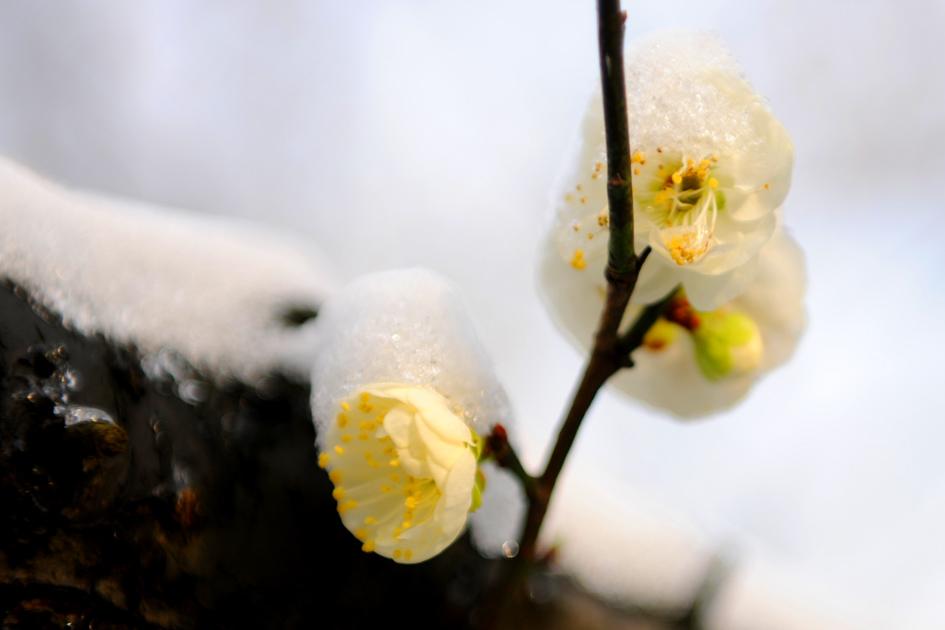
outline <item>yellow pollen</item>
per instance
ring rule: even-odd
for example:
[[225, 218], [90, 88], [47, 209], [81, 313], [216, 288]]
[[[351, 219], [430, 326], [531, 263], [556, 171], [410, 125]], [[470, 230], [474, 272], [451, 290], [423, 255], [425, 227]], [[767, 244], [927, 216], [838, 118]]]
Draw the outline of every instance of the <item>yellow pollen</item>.
[[398, 559], [403, 555], [403, 551], [400, 549], [395, 549], [392, 555], [394, 559]]
[[583, 256], [583, 250], [579, 249], [576, 249], [572, 258], [569, 264], [574, 268], [579, 270], [583, 270], [586, 266], [586, 262]]
[[388, 456], [392, 457], [397, 454], [396, 453], [396, 449], [395, 447], [391, 445], [384, 448], [384, 454]]
[[763, 187], [767, 190], [770, 189], [770, 185], [769, 183], [765, 183]]
[[400, 536], [403, 532], [403, 530], [399, 527], [398, 527], [393, 530], [393, 535], [395, 538]]
[[366, 452], [365, 451], [364, 456], [367, 460], [371, 460], [373, 457], [372, 453], [368, 452]]
[[341, 437], [342, 442], [346, 443], [350, 442], [352, 438], [349, 434], [343, 434]]
[[718, 184], [718, 180], [714, 177], [710, 178], [709, 177], [708, 183], [713, 189], [718, 188], [719, 182]]
[[347, 425], [348, 421], [348, 417], [343, 413], [339, 413], [337, 417], [337, 423], [339, 428], [343, 428]]
[[359, 424], [359, 431], [363, 431], [367, 430], [367, 422], [362, 420]]
[[586, 203], [587, 199], [586, 197], [581, 197], [580, 202], [583, 203], [581, 204]]
[[376, 518], [372, 517], [366, 517], [363, 522], [367, 525], [372, 525], [376, 523]]
[[402, 522], [402, 526], [403, 530], [409, 529], [411, 526], [411, 522], [407, 521]]
[[335, 500], [340, 500], [343, 498], [344, 494], [344, 490], [343, 488], [339, 486], [334, 489], [332, 495]]
[[342, 455], [344, 453], [344, 449], [340, 446], [335, 445], [334, 450], [338, 455]]
[[358, 504], [355, 500], [349, 500], [344, 504], [346, 509], [349, 510], [356, 508]]
[[598, 215], [598, 226], [603, 227], [609, 225], [609, 216], [604, 212]]
[[678, 265], [683, 265], [694, 262], [697, 257], [705, 253], [707, 249], [706, 245], [700, 241], [697, 235], [692, 233], [687, 233], [676, 235], [664, 242], [668, 249], [671, 256]]
[[674, 172], [671, 177], [674, 184], [680, 184], [682, 180], [682, 175], [678, 172]]
[[390, 460], [389, 464], [393, 467], [398, 467], [400, 464], [399, 460], [395, 458], [395, 459]]
[[367, 434], [363, 432], [358, 435], [358, 439], [363, 441], [367, 441], [369, 439]]
[[412, 509], [416, 508], [417, 504], [417, 499], [411, 496], [412, 497], [408, 497], [405, 501], [405, 506], [408, 508]]
[[329, 479], [335, 484], [341, 483], [340, 482], [342, 477], [340, 472], [338, 471], [331, 471], [329, 474]]
[[404, 558], [405, 560], [409, 560], [410, 559], [412, 554], [411, 550], [406, 550], [404, 554]]
[[392, 487], [388, 485], [382, 485], [380, 489], [382, 493], [389, 493], [392, 491]]
[[368, 465], [373, 469], [374, 469], [378, 468], [379, 464], [376, 460], [372, 459], [368, 461]]
[[600, 171], [602, 167], [602, 163], [600, 162], [596, 162], [595, 165], [595, 171], [598, 172]]
[[592, 179], [596, 180], [597, 179], [599, 178], [599, 173], [596, 172], [591, 175]]
[[642, 154], [639, 152], [634, 152], [631, 158], [631, 162], [642, 162], [643, 158]]
[[341, 409], [346, 412], [350, 411], [350, 406], [347, 402], [343, 401], [340, 404]]
[[370, 399], [370, 395], [367, 393], [362, 393], [360, 397], [361, 402], [364, 403], [368, 402]]
[[354, 535], [357, 539], [361, 541], [365, 541], [368, 535], [367, 530], [363, 528], [359, 528], [355, 530]]
[[637, 168], [634, 170], [634, 174], [636, 175], [640, 175], [641, 171], [639, 168]]
[[330, 458], [328, 454], [323, 453], [319, 455], [318, 463], [319, 467], [324, 468], [326, 467], [328, 463]]
[[393, 472], [390, 476], [391, 481], [392, 481], [395, 483], [399, 483], [399, 479], [400, 480], [398, 475], [394, 473]]
[[388, 442], [392, 439], [388, 436], [385, 436], [377, 439], [381, 442]]
[[594, 234], [592, 233], [590, 233], [587, 235], [589, 240], [593, 239], [594, 238]]
[[384, 419], [386, 416], [386, 412], [381, 412], [376, 418], [376, 419], [378, 423], [382, 423]]
[[373, 409], [374, 408], [371, 404], [364, 402], [363, 402], [358, 405], [358, 409], [365, 413], [370, 413]]
[[375, 542], [373, 541], [366, 541], [362, 546], [362, 551], [369, 553], [374, 551], [375, 549]]

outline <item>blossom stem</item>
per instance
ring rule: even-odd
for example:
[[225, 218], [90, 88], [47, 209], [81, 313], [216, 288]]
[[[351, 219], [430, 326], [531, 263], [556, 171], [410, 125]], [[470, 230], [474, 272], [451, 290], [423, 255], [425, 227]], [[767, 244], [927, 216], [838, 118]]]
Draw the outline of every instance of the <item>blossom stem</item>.
[[621, 355], [628, 356], [634, 350], [642, 345], [644, 337], [656, 321], [663, 313], [669, 303], [678, 291], [678, 287], [672, 290], [660, 301], [649, 305], [640, 313], [628, 331], [618, 340], [617, 350]]

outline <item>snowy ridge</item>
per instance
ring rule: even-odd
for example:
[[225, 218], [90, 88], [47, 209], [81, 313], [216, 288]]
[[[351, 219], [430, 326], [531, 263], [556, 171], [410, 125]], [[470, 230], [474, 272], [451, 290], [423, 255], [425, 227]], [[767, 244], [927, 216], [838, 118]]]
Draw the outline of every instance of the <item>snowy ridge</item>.
[[133, 344], [148, 356], [168, 347], [217, 378], [231, 376], [251, 382], [274, 370], [306, 379], [312, 362], [312, 326], [288, 324], [287, 315], [293, 311], [316, 311], [335, 287], [318, 250], [310, 243], [246, 222], [191, 214], [183, 211], [63, 189], [8, 159], [0, 157], [0, 276], [25, 288], [41, 305], [62, 316], [65, 324], [85, 334], [101, 333], [114, 342]]

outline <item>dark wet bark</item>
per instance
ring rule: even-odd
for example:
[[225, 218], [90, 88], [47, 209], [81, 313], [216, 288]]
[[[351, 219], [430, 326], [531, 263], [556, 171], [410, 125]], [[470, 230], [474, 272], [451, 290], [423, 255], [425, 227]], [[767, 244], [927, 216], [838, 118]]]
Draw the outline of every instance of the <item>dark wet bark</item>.
[[[317, 465], [307, 386], [276, 375], [252, 386], [233, 381], [220, 385], [168, 351], [145, 374], [137, 351], [64, 328], [58, 317], [33, 304], [25, 292], [6, 283], [0, 287], [0, 593], [0, 628], [360, 628], [408, 616], [416, 628], [461, 628], [476, 620], [484, 587], [497, 573], [497, 561], [482, 559], [465, 536], [441, 556], [420, 565], [406, 566], [360, 551], [360, 543], [340, 524], [327, 475]], [[646, 617], [602, 606], [564, 578], [541, 574], [523, 613], [524, 627], [569, 627], [581, 618], [587, 627], [607, 627], [613, 619], [629, 625]], [[659, 624], [622, 627], [665, 628]]]

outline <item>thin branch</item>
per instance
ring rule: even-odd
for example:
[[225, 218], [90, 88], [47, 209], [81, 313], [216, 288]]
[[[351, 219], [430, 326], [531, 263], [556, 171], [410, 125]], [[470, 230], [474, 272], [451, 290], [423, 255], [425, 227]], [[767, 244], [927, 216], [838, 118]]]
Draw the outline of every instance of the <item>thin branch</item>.
[[519, 562], [530, 562], [535, 559], [537, 540], [555, 485], [584, 418], [599, 390], [609, 377], [628, 364], [618, 351], [618, 330], [636, 282], [640, 263], [634, 253], [631, 165], [623, 59], [623, 37], [626, 14], [621, 12], [619, 0], [597, 0], [599, 50], [606, 136], [608, 168], [609, 238], [606, 300], [590, 359], [573, 397], [571, 406], [563, 422], [545, 470], [537, 480], [534, 499], [529, 501], [529, 508], [520, 542]]
[[633, 209], [629, 131], [623, 57], [623, 41], [626, 13], [620, 11], [620, 0], [597, 0], [599, 53], [604, 113], [608, 170], [607, 188], [608, 192], [610, 236], [608, 254], [608, 272], [613, 277], [627, 276], [635, 282], [638, 265], [634, 254]]

